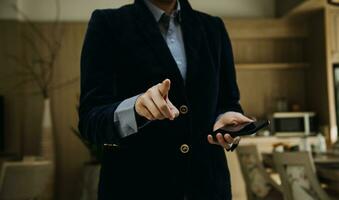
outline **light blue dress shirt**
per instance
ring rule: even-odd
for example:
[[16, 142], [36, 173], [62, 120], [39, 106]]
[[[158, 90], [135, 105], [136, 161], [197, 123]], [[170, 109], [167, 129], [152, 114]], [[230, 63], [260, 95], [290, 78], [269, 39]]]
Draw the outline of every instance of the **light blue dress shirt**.
[[[183, 36], [180, 24], [175, 18], [176, 14], [181, 10], [179, 1], [177, 1], [177, 8], [170, 16], [169, 26], [167, 32], [160, 29], [163, 36], [173, 57], [184, 80], [186, 79], [187, 65], [185, 50], [184, 45]], [[137, 126], [136, 118], [134, 109], [135, 103], [137, 99], [140, 95], [135, 96], [127, 99], [120, 103], [116, 110], [114, 114], [114, 123], [120, 133], [121, 137], [125, 137], [138, 132], [138, 128], [143, 128]], [[158, 23], [165, 12], [156, 6], [152, 4], [149, 0], [144, 0], [146, 5], [152, 13]]]

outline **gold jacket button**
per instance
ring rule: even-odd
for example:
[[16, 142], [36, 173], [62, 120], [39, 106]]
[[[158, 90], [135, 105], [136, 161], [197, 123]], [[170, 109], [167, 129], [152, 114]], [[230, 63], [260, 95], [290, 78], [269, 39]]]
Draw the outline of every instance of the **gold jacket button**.
[[187, 114], [188, 112], [188, 107], [185, 105], [181, 105], [179, 109], [180, 113], [183, 114]]
[[189, 152], [190, 148], [187, 144], [182, 144], [180, 147], [180, 149], [181, 153], [185, 154]]

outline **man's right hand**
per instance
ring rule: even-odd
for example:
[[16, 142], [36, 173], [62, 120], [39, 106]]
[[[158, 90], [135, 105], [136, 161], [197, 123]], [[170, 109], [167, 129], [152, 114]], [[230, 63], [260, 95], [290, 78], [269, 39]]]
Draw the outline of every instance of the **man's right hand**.
[[135, 104], [135, 109], [138, 115], [139, 115], [148, 119], [149, 120], [159, 120], [168, 119], [173, 120], [179, 115], [179, 111], [178, 110], [171, 102], [168, 97], [168, 93], [170, 89], [170, 85], [171, 83], [169, 79], [165, 79], [163, 82], [156, 85], [150, 88], [143, 94], [138, 97]]

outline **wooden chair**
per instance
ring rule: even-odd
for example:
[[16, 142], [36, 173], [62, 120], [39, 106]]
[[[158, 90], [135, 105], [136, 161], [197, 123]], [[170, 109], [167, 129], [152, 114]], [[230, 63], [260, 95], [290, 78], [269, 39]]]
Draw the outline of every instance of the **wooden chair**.
[[311, 154], [308, 152], [292, 152], [280, 153], [276, 152], [273, 156], [275, 166], [281, 178], [284, 195], [285, 200], [328, 200], [330, 199], [326, 192], [322, 189], [318, 180], [316, 176], [316, 172], [314, 163]]
[[272, 179], [266, 171], [259, 157], [258, 151], [256, 145], [242, 145], [237, 147], [237, 153], [241, 168], [241, 169], [245, 182], [248, 200], [282, 200], [283, 198], [282, 192], [282, 188]]
[[38, 199], [41, 195], [45, 188], [52, 173], [52, 166], [51, 162], [47, 161], [19, 161], [14, 162], [4, 162], [2, 168], [0, 176], [0, 200], [29, 200]]

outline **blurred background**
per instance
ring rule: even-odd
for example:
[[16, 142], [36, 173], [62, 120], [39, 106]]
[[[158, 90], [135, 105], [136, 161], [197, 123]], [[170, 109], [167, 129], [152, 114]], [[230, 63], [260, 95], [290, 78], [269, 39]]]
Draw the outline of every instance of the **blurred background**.
[[[193, 7], [198, 10], [222, 17], [232, 40], [239, 86], [241, 93], [241, 103], [247, 115], [262, 119], [269, 119], [273, 122], [270, 128], [262, 131], [253, 136], [243, 138], [237, 153], [226, 153], [232, 176], [233, 194], [235, 200], [256, 199], [281, 199], [284, 194], [286, 199], [339, 199], [339, 147], [338, 143], [339, 95], [339, 0], [189, 0]], [[116, 8], [133, 1], [125, 0], [0, 0], [0, 178], [0, 199], [27, 199], [32, 198], [70, 200], [79, 199], [88, 200], [95, 199], [100, 165], [100, 148], [86, 143], [78, 137], [77, 124], [77, 110], [79, 94], [80, 57], [81, 49], [88, 21], [93, 10], [99, 8]]]

